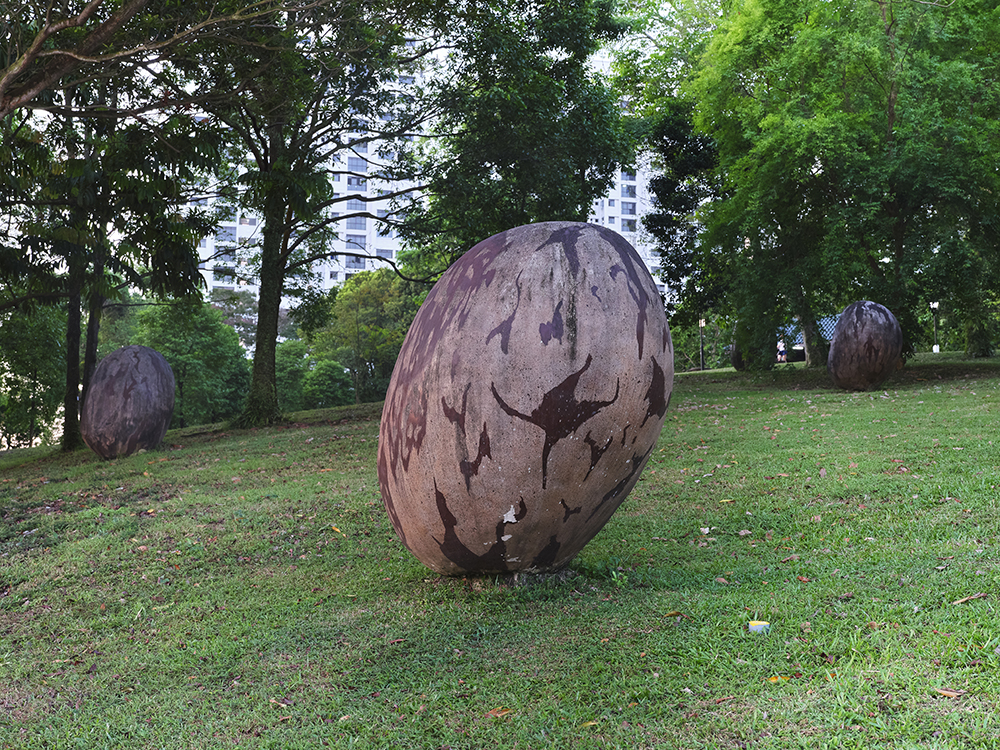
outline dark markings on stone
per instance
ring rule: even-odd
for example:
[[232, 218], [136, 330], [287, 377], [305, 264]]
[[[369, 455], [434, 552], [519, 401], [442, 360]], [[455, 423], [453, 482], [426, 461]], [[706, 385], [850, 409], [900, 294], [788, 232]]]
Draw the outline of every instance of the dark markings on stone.
[[465, 434], [465, 419], [467, 408], [467, 398], [472, 385], [470, 382], [464, 390], [462, 398], [462, 404], [461, 411], [449, 406], [446, 401], [443, 395], [441, 401], [443, 411], [446, 418], [457, 426], [463, 435]]
[[595, 285], [591, 287], [591, 292], [592, 296], [596, 298], [596, 299], [603, 304], [603, 300], [601, 298], [598, 293], [599, 287]]
[[537, 568], [550, 568], [554, 563], [561, 545], [557, 540], [556, 535], [552, 535], [547, 545], [535, 558], [532, 562], [532, 567]]
[[383, 423], [402, 427], [387, 431], [379, 446], [380, 461], [384, 459], [389, 464], [387, 476], [394, 478], [408, 471], [411, 455], [420, 450], [426, 431], [428, 400], [422, 385], [423, 377], [439, 348], [440, 341], [450, 331], [463, 329], [470, 315], [478, 289], [491, 286], [496, 276], [495, 263], [507, 247], [501, 236], [494, 236], [482, 242], [463, 256], [464, 270], [460, 273], [447, 274], [432, 289], [416, 317], [397, 359], [394, 379], [397, 383], [392, 399], [386, 402], [383, 412]]
[[539, 325], [539, 333], [543, 344], [546, 345], [554, 338], [558, 340], [561, 344], [564, 331], [564, 324], [561, 312], [563, 302], [561, 299], [554, 311], [552, 320], [548, 323], [543, 323]]
[[566, 503], [564, 499], [560, 499], [560, 504], [564, 510], [564, 524], [568, 521], [572, 515], [579, 514], [582, 510], [582, 505], [575, 508], [570, 508]]
[[603, 447], [598, 445], [596, 440], [593, 439], [591, 432], [588, 432], [583, 441], [590, 446], [591, 452], [591, 462], [587, 473], [584, 478], [584, 482], [588, 478], [605, 452], [609, 449], [613, 441], [613, 437], [609, 437], [607, 441]]
[[529, 414], [522, 414], [507, 404], [496, 390], [495, 384], [491, 383], [491, 389], [496, 400], [503, 410], [511, 416], [535, 425], [545, 432], [545, 441], [542, 453], [542, 488], [546, 488], [548, 459], [552, 448], [557, 442], [573, 433], [585, 422], [618, 399], [620, 388], [620, 381], [616, 381], [616, 390], [614, 396], [609, 401], [577, 401], [575, 393], [580, 378], [592, 363], [592, 355], [588, 355], [585, 365], [543, 396], [541, 404]]
[[653, 417], [663, 418], [667, 408], [666, 379], [664, 370], [659, 365], [655, 358], [651, 357], [653, 365], [653, 373], [650, 385], [645, 397], [648, 404], [647, 413], [640, 427], [644, 426], [648, 420]]
[[460, 463], [460, 469], [465, 479], [467, 490], [469, 490], [472, 476], [478, 475], [484, 457], [492, 458], [489, 437], [486, 423], [484, 422], [482, 431], [480, 437], [477, 456], [475, 460], [471, 462], [464, 458]]
[[419, 451], [427, 432], [427, 395], [422, 390], [418, 402], [419, 408], [408, 411], [403, 440], [405, 451], [401, 457], [402, 466], [404, 473], [408, 471], [411, 454]]
[[643, 359], [645, 330], [649, 310], [660, 303], [659, 295], [655, 293], [655, 289], [647, 292], [647, 285], [644, 280], [649, 280], [648, 272], [634, 249], [624, 238], [607, 228], [599, 227], [598, 230], [602, 236], [617, 252], [621, 261], [621, 265], [614, 265], [611, 270], [612, 279], [616, 281], [619, 274], [624, 274], [627, 280], [628, 290], [637, 307], [636, 328], [639, 360]]
[[617, 508], [620, 502], [613, 502], [615, 500], [619, 498], [624, 499], [628, 489], [634, 484], [633, 479], [636, 478], [656, 445], [655, 442], [644, 455], [633, 454], [631, 463], [632, 467], [628, 475], [621, 480], [617, 485], [604, 495], [602, 499], [594, 508], [587, 520], [588, 524], [606, 503], [612, 502], [612, 505], [610, 509], [609, 514]]
[[623, 432], [621, 444], [624, 447], [627, 441], [627, 434], [630, 424], [626, 424], [623, 429]]
[[586, 227], [582, 225], [578, 226], [568, 226], [553, 232], [545, 243], [539, 247], [539, 250], [555, 244], [561, 248], [569, 264], [571, 274], [575, 277], [578, 275], [580, 264], [577, 243]]
[[520, 272], [515, 280], [517, 292], [517, 299], [514, 310], [508, 317], [489, 333], [486, 340], [486, 344], [489, 344], [493, 337], [499, 334], [501, 338], [501, 349], [504, 354], [508, 354], [509, 340], [513, 323], [519, 308], [521, 297]]
[[[437, 508], [444, 527], [444, 539], [440, 541], [435, 539], [443, 555], [462, 569], [469, 571], [505, 571], [509, 569], [506, 560], [506, 546], [503, 540], [505, 521], [501, 520], [497, 527], [497, 541], [483, 554], [477, 554], [468, 548], [458, 537], [456, 531], [457, 519], [447, 506], [447, 500], [435, 483], [435, 496]], [[520, 502], [521, 510], [521, 517], [515, 516], [519, 521], [526, 513], [523, 498]]]

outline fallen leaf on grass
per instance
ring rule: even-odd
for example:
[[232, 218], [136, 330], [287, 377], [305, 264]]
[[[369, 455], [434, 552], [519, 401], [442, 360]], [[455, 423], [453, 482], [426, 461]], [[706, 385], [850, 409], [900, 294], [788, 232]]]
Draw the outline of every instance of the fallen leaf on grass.
[[939, 694], [945, 697], [952, 698], [957, 698], [965, 695], [967, 691], [958, 689], [940, 688], [935, 688], [934, 691]]
[[962, 598], [951, 603], [954, 605], [961, 604], [973, 600], [987, 597], [987, 592], [981, 592], [976, 594]]
[[592, 721], [589, 721], [585, 722], [579, 726], [581, 727], [579, 728], [585, 728], [599, 725], [597, 721], [590, 720]]
[[803, 576], [799, 575], [801, 576], [797, 576], [797, 580], [801, 582], [811, 582], [811, 579], [807, 577]]
[[729, 696], [721, 698], [715, 699], [715, 704], [720, 704], [727, 701], [732, 700], [736, 697], [734, 696]]
[[485, 715], [492, 718], [500, 718], [505, 716], [511, 713], [512, 709], [501, 707], [497, 707], [487, 712]]

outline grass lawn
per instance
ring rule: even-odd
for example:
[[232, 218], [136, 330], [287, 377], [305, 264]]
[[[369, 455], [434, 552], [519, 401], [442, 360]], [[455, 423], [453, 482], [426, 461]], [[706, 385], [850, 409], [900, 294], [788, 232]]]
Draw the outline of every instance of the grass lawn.
[[[87, 450], [65, 455], [43, 448], [0, 456], [0, 748], [454, 748], [1000, 748], [1000, 625], [998, 619], [1000, 361], [923, 354], [875, 393], [834, 391], [824, 373], [788, 365], [759, 377], [723, 370], [678, 375], [659, 446], [633, 494], [562, 575], [443, 579], [424, 568], [398, 543], [381, 505], [375, 467], [379, 407], [295, 415], [297, 421], [272, 430], [173, 430], [160, 450], [106, 463]], [[748, 632], [750, 620], [767, 620], [769, 633]]]

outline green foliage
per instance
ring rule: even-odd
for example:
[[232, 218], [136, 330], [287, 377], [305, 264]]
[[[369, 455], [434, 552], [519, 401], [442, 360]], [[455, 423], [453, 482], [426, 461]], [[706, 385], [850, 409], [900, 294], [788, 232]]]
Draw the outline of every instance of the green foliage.
[[66, 322], [64, 313], [55, 308], [41, 307], [28, 314], [0, 314], [0, 439], [6, 448], [31, 445], [40, 440], [46, 443], [51, 441], [59, 407], [62, 402], [62, 392], [65, 376], [65, 349], [63, 340]]
[[[998, 271], [1000, 178], [994, 164], [1000, 138], [1000, 93], [993, 84], [998, 70], [996, 9], [980, 3], [924, 4], [890, 0], [876, 4], [839, 0], [833, 3], [808, 0], [746, 0], [727, 7], [684, 91], [694, 105], [694, 124], [718, 146], [720, 192], [695, 213], [702, 230], [683, 258], [694, 270], [682, 296], [696, 307], [709, 303], [755, 328], [809, 321], [867, 297], [892, 309], [903, 328], [908, 353], [921, 337], [919, 318], [929, 301], [948, 301], [972, 320], [975, 342], [989, 336], [979, 299], [986, 298]], [[750, 338], [769, 338], [767, 330]]]
[[278, 400], [282, 413], [295, 412], [304, 409], [303, 382], [310, 365], [308, 347], [305, 341], [297, 339], [291, 339], [277, 343], [275, 353], [276, 383]]
[[337, 295], [332, 308], [332, 323], [313, 335], [314, 350], [318, 357], [328, 356], [347, 368], [353, 381], [355, 398], [358, 402], [377, 401], [384, 397], [403, 340], [418, 307], [418, 300], [404, 281], [387, 269], [378, 271], [357, 273], [346, 281]]
[[674, 350], [674, 363], [675, 371], [679, 372], [702, 369], [702, 352], [704, 352], [704, 369], [714, 369], [732, 366], [730, 354], [733, 338], [732, 326], [723, 318], [707, 317], [704, 329], [698, 325], [699, 321], [686, 325], [677, 325], [675, 319], [671, 319], [670, 331]]
[[349, 404], [355, 401], [352, 379], [343, 366], [333, 360], [325, 359], [319, 359], [304, 375], [302, 379], [302, 396], [305, 409], [322, 409]]
[[616, 36], [619, 30], [609, 4], [589, 1], [577, 3], [512, 3], [478, 7], [455, 23], [453, 50], [445, 63], [439, 96], [442, 111], [434, 130], [442, 135], [428, 138], [415, 156], [428, 198], [409, 208], [401, 233], [410, 251], [403, 259], [413, 275], [434, 276], [481, 239], [516, 226], [546, 220], [585, 220], [594, 201], [607, 190], [619, 165], [632, 162], [633, 153], [616, 94], [588, 67], [588, 58], [603, 40]]
[[249, 380], [249, 366], [235, 330], [223, 323], [221, 312], [201, 303], [176, 303], [145, 308], [139, 313], [138, 334], [134, 342], [154, 349], [163, 355], [172, 368], [175, 380], [175, 405], [172, 426], [181, 427], [218, 422], [233, 418], [242, 410]]

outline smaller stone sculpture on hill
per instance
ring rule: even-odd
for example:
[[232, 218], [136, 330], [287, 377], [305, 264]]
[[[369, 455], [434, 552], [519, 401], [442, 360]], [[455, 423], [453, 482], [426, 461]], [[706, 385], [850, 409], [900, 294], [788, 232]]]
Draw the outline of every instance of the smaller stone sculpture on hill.
[[155, 448], [162, 440], [172, 420], [175, 382], [172, 371], [166, 360], [159, 352], [145, 346], [128, 346], [117, 350], [103, 359], [97, 367], [85, 397], [80, 423], [82, 436], [87, 445], [104, 459], [130, 455], [142, 449]]
[[846, 390], [867, 390], [881, 385], [899, 366], [902, 347], [902, 333], [898, 322], [893, 314], [885, 307], [872, 301], [863, 300], [851, 304], [842, 312], [835, 326], [830, 345], [827, 368], [836, 386]]

